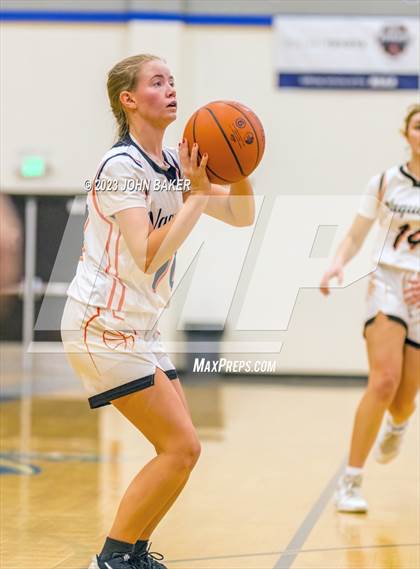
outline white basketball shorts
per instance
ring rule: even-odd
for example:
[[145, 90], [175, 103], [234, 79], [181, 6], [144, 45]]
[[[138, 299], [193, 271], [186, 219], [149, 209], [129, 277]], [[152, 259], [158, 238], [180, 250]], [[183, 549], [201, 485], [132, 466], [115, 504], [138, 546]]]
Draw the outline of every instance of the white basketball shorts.
[[371, 275], [368, 286], [367, 297], [367, 307], [365, 329], [374, 321], [378, 313], [382, 312], [391, 319], [401, 324], [406, 330], [406, 344], [419, 348], [420, 346], [420, 308], [413, 305], [408, 305], [404, 300], [404, 296], [403, 292], [409, 285], [409, 281], [420, 274], [412, 271], [404, 270], [384, 265], [379, 265]]
[[147, 333], [136, 328], [136, 315], [132, 313], [123, 313], [83, 304], [71, 298], [67, 298], [61, 324], [61, 332], [64, 349], [69, 361], [75, 372], [81, 379], [89, 395], [90, 408], [97, 408], [108, 404], [115, 399], [152, 386], [156, 368], [160, 368], [170, 380], [178, 378], [175, 367], [168, 356], [160, 339], [160, 332], [156, 330]]

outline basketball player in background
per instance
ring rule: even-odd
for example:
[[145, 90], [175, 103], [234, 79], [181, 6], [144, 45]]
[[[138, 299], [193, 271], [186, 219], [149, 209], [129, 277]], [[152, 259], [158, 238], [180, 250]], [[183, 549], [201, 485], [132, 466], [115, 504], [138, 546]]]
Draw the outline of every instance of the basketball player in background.
[[[0, 194], [0, 293], [18, 281], [21, 273], [22, 237], [21, 225], [13, 205], [9, 197], [4, 194]], [[2, 295], [0, 305], [0, 320], [7, 314], [6, 296]]]
[[370, 277], [367, 296], [366, 319], [364, 330], [369, 362], [369, 378], [367, 388], [357, 409], [353, 430], [348, 466], [339, 482], [336, 494], [336, 508], [342, 512], [366, 512], [368, 508], [367, 502], [361, 493], [363, 467], [377, 436], [385, 413], [385, 423], [377, 441], [376, 458], [382, 464], [392, 460], [398, 453], [411, 416], [415, 408], [415, 401], [420, 379], [420, 263], [419, 251], [420, 235], [420, 105], [416, 104], [409, 108], [404, 121], [403, 134], [410, 147], [410, 158], [406, 164], [395, 166], [371, 179], [355, 220], [337, 251], [331, 266], [323, 276], [320, 287], [323, 294], [329, 295], [329, 281], [335, 277], [342, 283], [344, 267], [359, 250], [374, 221], [378, 220], [381, 230], [376, 246], [375, 255], [377, 267]]
[[[148, 543], [153, 531], [180, 494], [200, 454], [200, 445], [175, 367], [166, 353], [156, 324], [171, 295], [177, 251], [204, 213], [234, 226], [251, 225], [254, 219], [254, 199], [250, 183], [245, 179], [226, 188], [210, 184], [206, 172], [207, 154], [199, 160], [197, 143], [189, 150], [185, 140], [179, 146], [179, 152], [163, 146], [164, 130], [176, 119], [177, 104], [174, 80], [166, 63], [154, 55], [137, 55], [118, 62], [109, 73], [107, 86], [111, 107], [119, 126], [119, 141], [102, 159], [87, 201], [88, 209], [83, 248], [76, 275], [70, 286], [62, 321], [62, 339], [70, 362], [88, 390], [90, 407], [97, 408], [110, 403], [142, 433], [156, 449], [156, 455], [134, 478], [122, 499], [101, 553], [93, 559], [90, 569], [143, 569], [164, 568], [161, 555], [151, 553]], [[187, 182], [188, 193], [164, 188], [181, 177]], [[137, 191], [129, 191], [134, 180]]]

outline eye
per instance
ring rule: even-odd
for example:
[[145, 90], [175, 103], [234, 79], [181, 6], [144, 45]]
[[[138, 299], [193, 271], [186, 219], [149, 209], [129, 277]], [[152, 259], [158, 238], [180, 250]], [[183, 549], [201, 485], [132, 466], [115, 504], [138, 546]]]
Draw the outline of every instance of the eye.
[[153, 86], [159, 87], [159, 85], [160, 87], [162, 83], [161, 80], [156, 80], [155, 82], [154, 80]]

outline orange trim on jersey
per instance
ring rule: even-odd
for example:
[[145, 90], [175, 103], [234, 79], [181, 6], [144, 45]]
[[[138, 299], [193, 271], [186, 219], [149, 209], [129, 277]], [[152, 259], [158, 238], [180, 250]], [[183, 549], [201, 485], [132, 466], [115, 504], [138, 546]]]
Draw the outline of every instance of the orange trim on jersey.
[[92, 315], [86, 323], [84, 327], [83, 334], [83, 339], [85, 346], [94, 366], [98, 373], [99, 375], [99, 371], [93, 359], [93, 357], [89, 349], [87, 342], [87, 337], [88, 327], [93, 320], [100, 316], [100, 308], [96, 306], [96, 313]]
[[122, 233], [119, 231], [116, 241], [115, 248], [115, 270], [113, 275], [110, 271], [112, 264], [111, 260], [110, 247], [113, 231], [113, 225], [100, 210], [98, 199], [96, 193], [96, 188], [97, 176], [96, 174], [92, 188], [92, 200], [96, 211], [99, 216], [109, 227], [105, 250], [107, 254], [107, 265], [105, 269], [105, 273], [110, 274], [113, 278], [113, 284], [107, 302], [107, 308], [110, 309], [113, 301], [117, 282], [122, 286], [122, 292], [118, 306], [118, 310], [121, 310], [125, 299], [125, 286], [118, 276], [118, 255], [119, 241]]
[[[82, 246], [81, 250], [81, 254], [78, 260], [84, 262], [85, 246], [85, 237], [84, 237]], [[85, 221], [83, 228], [83, 233], [85, 233], [90, 221], [89, 215], [88, 215]]]
[[121, 311], [124, 303], [126, 290], [126, 285], [120, 280], [118, 272], [119, 253], [119, 249], [121, 236], [121, 231], [119, 231], [115, 246], [115, 275], [117, 279], [118, 279], [121, 285], [121, 294], [117, 310]]
[[122, 293], [120, 299], [117, 310], [120, 311], [122, 310], [124, 304], [125, 298], [126, 288], [124, 284], [123, 286]]
[[113, 279], [113, 283], [110, 294], [108, 300], [107, 304], [107, 308], [108, 310], [111, 309], [112, 304], [114, 295], [115, 294], [116, 284], [116, 279]]
[[106, 243], [105, 248], [107, 255], [107, 260], [108, 258], [106, 269], [105, 267], [105, 272], [108, 274], [111, 262], [109, 250], [113, 229], [113, 225], [103, 214], [100, 209], [96, 193], [96, 176], [92, 188], [92, 200], [95, 208], [99, 216], [108, 226], [108, 234]]

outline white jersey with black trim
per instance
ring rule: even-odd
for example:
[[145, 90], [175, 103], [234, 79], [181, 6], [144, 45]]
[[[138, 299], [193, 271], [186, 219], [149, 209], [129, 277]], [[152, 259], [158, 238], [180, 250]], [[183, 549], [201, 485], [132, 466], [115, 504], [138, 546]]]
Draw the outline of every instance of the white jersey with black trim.
[[389, 169], [381, 175], [374, 176], [369, 182], [365, 193], [362, 198], [358, 213], [363, 216], [372, 219], [378, 219], [381, 228], [374, 250], [374, 261], [380, 264], [412, 271], [420, 271], [419, 245], [420, 241], [420, 183], [407, 170], [405, 166], [396, 166]]
[[105, 154], [101, 162], [87, 199], [87, 218], [84, 229], [84, 242], [76, 274], [66, 294], [79, 302], [120, 312], [133, 312], [143, 315], [144, 330], [152, 329], [159, 314], [169, 301], [174, 281], [176, 253], [152, 275], [147, 275], [138, 268], [122, 236], [115, 218], [115, 213], [128, 208], [142, 207], [147, 209], [150, 223], [154, 228], [159, 228], [171, 220], [183, 205], [182, 191], [176, 188], [181, 175], [177, 151], [167, 148], [163, 150], [168, 169], [160, 168], [140, 146], [131, 135], [127, 135]]

